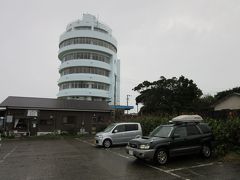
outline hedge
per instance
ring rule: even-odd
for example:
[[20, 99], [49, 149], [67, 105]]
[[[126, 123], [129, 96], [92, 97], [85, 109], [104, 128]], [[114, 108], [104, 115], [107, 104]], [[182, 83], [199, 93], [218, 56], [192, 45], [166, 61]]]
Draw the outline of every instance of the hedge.
[[146, 136], [158, 126], [162, 124], [164, 124], [168, 123], [170, 118], [165, 117], [149, 116], [140, 116], [142, 117], [137, 117], [137, 118], [133, 120], [132, 118], [131, 121], [139, 122], [140, 123], [142, 127], [143, 135]]
[[240, 119], [238, 118], [234, 119], [221, 120], [211, 119], [207, 119], [205, 120], [209, 125], [212, 129], [215, 139], [217, 143], [216, 152], [219, 155], [224, 155], [228, 152], [232, 150], [236, 150], [240, 148]]

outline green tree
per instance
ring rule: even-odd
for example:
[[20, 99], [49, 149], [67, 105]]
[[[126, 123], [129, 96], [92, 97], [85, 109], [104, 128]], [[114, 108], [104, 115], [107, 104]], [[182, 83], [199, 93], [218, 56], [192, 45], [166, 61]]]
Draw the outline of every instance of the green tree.
[[190, 112], [194, 111], [196, 107], [196, 103], [199, 99], [202, 94], [202, 92], [193, 81], [188, 79], [181, 75], [179, 78], [174, 77], [170, 79], [168, 79], [161, 75], [160, 80], [151, 82], [145, 81], [132, 89], [135, 91], [139, 91], [140, 95], [136, 97], [136, 103], [142, 103], [143, 107], [141, 108], [141, 112], [147, 114], [180, 114], [180, 112]]
[[201, 96], [198, 102], [197, 103], [198, 108], [200, 111], [203, 110], [207, 110], [211, 109], [211, 104], [212, 106], [215, 101], [215, 99], [212, 95], [208, 94], [206, 95]]

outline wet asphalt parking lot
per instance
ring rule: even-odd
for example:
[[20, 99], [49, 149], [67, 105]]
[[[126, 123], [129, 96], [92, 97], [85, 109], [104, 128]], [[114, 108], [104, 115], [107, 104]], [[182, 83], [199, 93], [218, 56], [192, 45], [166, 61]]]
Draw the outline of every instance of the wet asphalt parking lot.
[[94, 140], [89, 138], [66, 138], [68, 139], [48, 140], [17, 140], [3, 141], [0, 150], [0, 180], [40, 180], [44, 179], [57, 180], [73, 180], [77, 179], [88, 180], [107, 180], [118, 179], [123, 180], [127, 179], [134, 180], [169, 179], [236, 179], [240, 179], [240, 162], [220, 162], [215, 159], [205, 160], [196, 155], [180, 157], [172, 159], [169, 162], [166, 166], [157, 166], [150, 162], [139, 161], [125, 153], [125, 146], [118, 146], [107, 149], [94, 147]]

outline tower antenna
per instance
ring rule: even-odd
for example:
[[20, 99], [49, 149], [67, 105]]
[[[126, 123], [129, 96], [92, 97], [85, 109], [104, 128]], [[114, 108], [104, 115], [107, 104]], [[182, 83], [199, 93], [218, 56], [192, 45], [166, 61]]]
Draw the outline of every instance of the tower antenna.
[[99, 14], [97, 14], [97, 27], [99, 27]]

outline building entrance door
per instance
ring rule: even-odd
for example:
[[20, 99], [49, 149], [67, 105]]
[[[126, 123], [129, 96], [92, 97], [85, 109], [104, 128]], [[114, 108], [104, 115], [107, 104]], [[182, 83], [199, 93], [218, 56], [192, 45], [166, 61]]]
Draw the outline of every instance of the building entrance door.
[[30, 128], [29, 126], [30, 136], [36, 136], [38, 131], [38, 127], [37, 120], [36, 118], [31, 119], [33, 118], [29, 119], [29, 124]]

